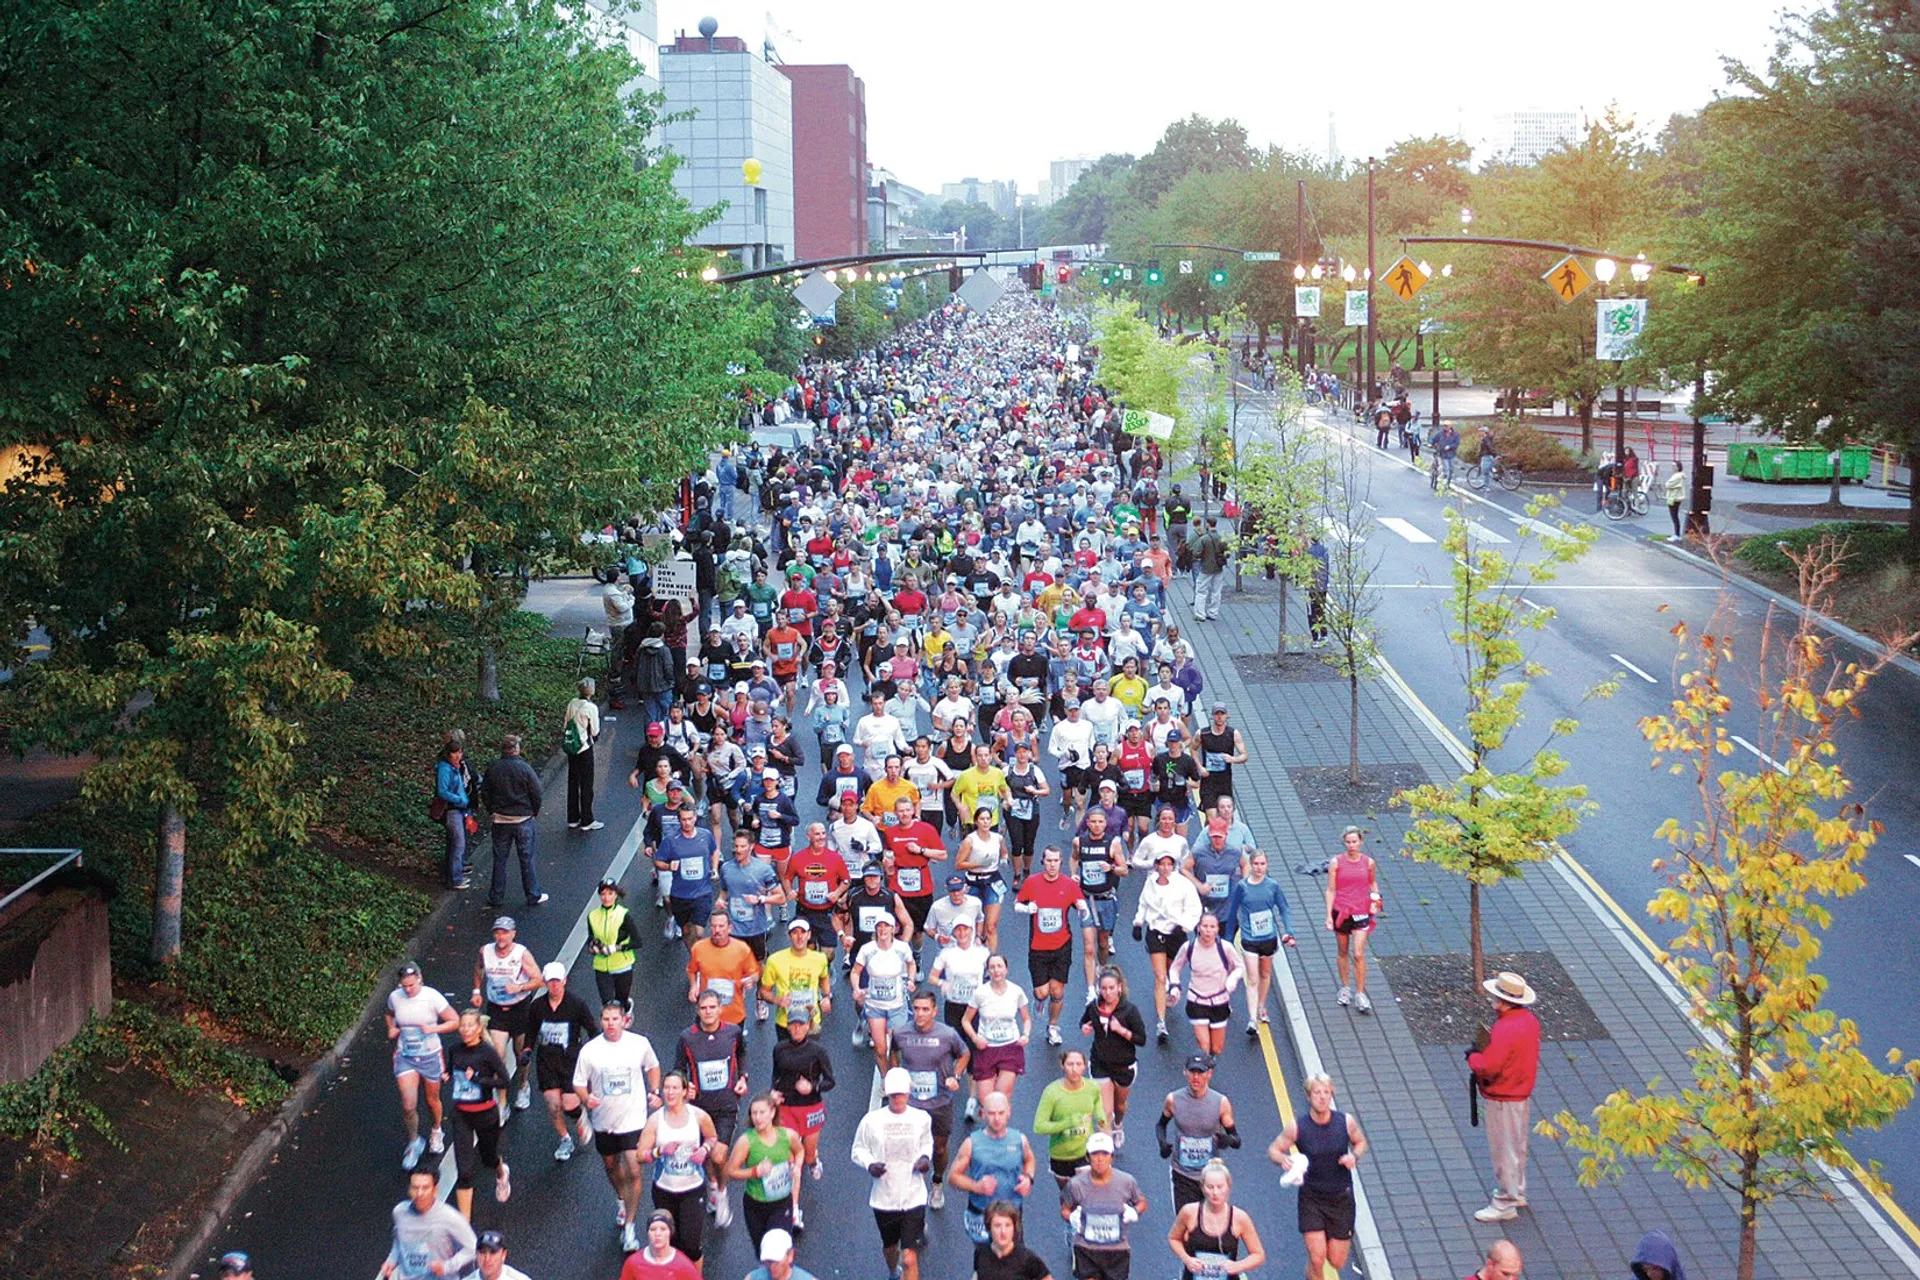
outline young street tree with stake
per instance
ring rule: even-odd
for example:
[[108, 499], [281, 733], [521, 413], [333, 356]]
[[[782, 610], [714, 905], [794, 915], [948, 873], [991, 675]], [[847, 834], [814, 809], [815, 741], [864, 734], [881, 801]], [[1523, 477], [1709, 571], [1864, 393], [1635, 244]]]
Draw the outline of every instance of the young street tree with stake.
[[[1451, 640], [1463, 656], [1467, 766], [1462, 775], [1448, 784], [1427, 784], [1400, 792], [1394, 800], [1407, 806], [1414, 819], [1402, 847], [1415, 860], [1434, 863], [1467, 879], [1470, 898], [1470, 946], [1475, 984], [1485, 980], [1480, 910], [1482, 889], [1523, 875], [1527, 864], [1548, 858], [1591, 807], [1584, 785], [1558, 783], [1568, 765], [1552, 744], [1578, 727], [1572, 718], [1553, 719], [1543, 742], [1514, 767], [1498, 772], [1493, 763], [1524, 719], [1522, 704], [1531, 685], [1549, 672], [1530, 655], [1525, 636], [1542, 631], [1556, 615], [1552, 609], [1531, 609], [1520, 600], [1527, 590], [1550, 581], [1587, 551], [1599, 534], [1592, 526], [1561, 523], [1560, 532], [1537, 539], [1537, 556], [1507, 555], [1474, 542], [1467, 519], [1449, 507], [1448, 532], [1441, 545], [1453, 563], [1453, 588], [1447, 598]], [[1584, 698], [1609, 697], [1618, 685], [1608, 681], [1589, 690]], [[1541, 496], [1527, 506], [1535, 521], [1554, 501]], [[1531, 540], [1522, 526], [1519, 552]]]
[[[1656, 832], [1673, 852], [1653, 865], [1669, 875], [1669, 886], [1648, 903], [1652, 916], [1676, 924], [1669, 962], [1709, 1035], [1690, 1052], [1692, 1079], [1676, 1088], [1655, 1080], [1644, 1097], [1618, 1090], [1594, 1110], [1590, 1125], [1564, 1111], [1538, 1128], [1585, 1153], [1580, 1178], [1588, 1186], [1617, 1173], [1623, 1157], [1649, 1158], [1689, 1187], [1720, 1186], [1735, 1195], [1740, 1225], [1738, 1280], [1753, 1280], [1761, 1212], [1782, 1195], [1832, 1196], [1819, 1165], [1847, 1166], [1870, 1181], [1878, 1175], [1855, 1167], [1843, 1143], [1850, 1130], [1880, 1127], [1911, 1101], [1920, 1066], [1891, 1050], [1885, 1071], [1860, 1050], [1857, 1026], [1821, 1006], [1828, 982], [1813, 970], [1831, 914], [1825, 901], [1853, 895], [1866, 886], [1860, 869], [1882, 829], [1855, 800], [1834, 737], [1891, 655], [1912, 645], [1914, 634], [1889, 638], [1879, 657], [1864, 663], [1834, 661], [1814, 621], [1839, 573], [1837, 546], [1829, 540], [1796, 557], [1804, 607], [1791, 634], [1771, 618], [1761, 637], [1755, 707], [1736, 703], [1733, 647], [1724, 613], [1706, 633], [1675, 626], [1687, 670], [1669, 712], [1640, 722], [1656, 765], [1693, 780], [1699, 809], [1691, 824], [1671, 817]], [[1720, 765], [1736, 757], [1733, 729], [1750, 724], [1758, 711], [1762, 748], [1779, 767], [1750, 773]]]
[[1280, 590], [1276, 660], [1284, 660], [1288, 651], [1288, 584], [1311, 582], [1317, 563], [1308, 550], [1310, 531], [1317, 523], [1329, 479], [1327, 456], [1302, 420], [1303, 396], [1297, 374], [1287, 369], [1280, 378], [1270, 439], [1246, 446], [1234, 472], [1238, 493], [1247, 513], [1239, 550], [1244, 564], [1280, 578]]
[[1371, 477], [1358, 449], [1340, 448], [1333, 454], [1321, 508], [1322, 544], [1326, 552], [1325, 584], [1310, 589], [1321, 594], [1317, 641], [1323, 662], [1337, 670], [1348, 684], [1350, 697], [1349, 786], [1360, 786], [1360, 681], [1375, 674], [1378, 654], [1374, 613], [1381, 597], [1372, 583], [1381, 557], [1368, 549], [1368, 535], [1374, 527], [1366, 509]]

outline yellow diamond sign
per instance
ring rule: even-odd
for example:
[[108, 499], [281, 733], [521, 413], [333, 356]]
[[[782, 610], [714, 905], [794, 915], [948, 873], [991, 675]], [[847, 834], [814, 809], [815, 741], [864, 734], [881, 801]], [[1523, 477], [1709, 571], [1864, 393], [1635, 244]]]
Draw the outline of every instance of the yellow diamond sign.
[[1563, 303], [1571, 303], [1588, 289], [1593, 281], [1576, 257], [1569, 254], [1542, 276]]
[[1404, 255], [1388, 269], [1382, 279], [1388, 289], [1403, 301], [1411, 300], [1430, 280], [1430, 275], [1410, 257]]

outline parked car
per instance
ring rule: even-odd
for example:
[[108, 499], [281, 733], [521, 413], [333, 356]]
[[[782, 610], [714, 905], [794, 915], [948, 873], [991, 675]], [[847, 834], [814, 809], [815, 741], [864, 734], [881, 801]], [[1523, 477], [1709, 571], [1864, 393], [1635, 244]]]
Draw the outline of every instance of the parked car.
[[750, 432], [750, 438], [764, 449], [778, 448], [790, 454], [813, 444], [815, 435], [813, 426], [806, 422], [790, 422], [785, 424], [754, 426]]

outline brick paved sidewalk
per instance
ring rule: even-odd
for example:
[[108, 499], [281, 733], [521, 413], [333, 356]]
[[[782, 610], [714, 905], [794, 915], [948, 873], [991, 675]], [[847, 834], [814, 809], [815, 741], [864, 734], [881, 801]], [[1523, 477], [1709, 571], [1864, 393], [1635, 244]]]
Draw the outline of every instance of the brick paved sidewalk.
[[[1578, 1155], [1537, 1134], [1530, 1142], [1529, 1208], [1512, 1222], [1484, 1226], [1470, 1216], [1488, 1201], [1492, 1177], [1484, 1136], [1469, 1124], [1461, 1043], [1421, 1045], [1386, 972], [1394, 957], [1467, 952], [1467, 894], [1460, 879], [1399, 856], [1405, 812], [1308, 813], [1288, 773], [1289, 767], [1346, 765], [1349, 695], [1344, 681], [1249, 682], [1236, 670], [1233, 655], [1273, 651], [1276, 605], [1273, 585], [1250, 580], [1244, 596], [1227, 589], [1219, 621], [1188, 624], [1190, 590], [1176, 585], [1183, 631], [1193, 638], [1207, 682], [1205, 698], [1227, 701], [1252, 758], [1236, 770], [1238, 802], [1290, 895], [1300, 945], [1291, 962], [1308, 1024], [1340, 1094], [1367, 1130], [1373, 1148], [1362, 1170], [1388, 1262], [1398, 1278], [1459, 1277], [1477, 1268], [1487, 1244], [1503, 1235], [1520, 1246], [1530, 1280], [1624, 1276], [1639, 1237], [1656, 1226], [1673, 1236], [1692, 1275], [1705, 1278], [1734, 1274], [1738, 1228], [1732, 1198], [1718, 1190], [1694, 1192], [1645, 1162], [1630, 1163], [1621, 1181], [1591, 1190], [1577, 1186]], [[1544, 1044], [1533, 1111], [1536, 1120], [1566, 1107], [1583, 1116], [1610, 1091], [1684, 1076], [1697, 1033], [1673, 1002], [1663, 976], [1599, 911], [1571, 870], [1556, 862], [1537, 865], [1520, 881], [1482, 894], [1486, 952], [1547, 952], [1561, 966], [1599, 1023], [1583, 1037]], [[1832, 1202], [1781, 1203], [1762, 1222], [1760, 1275], [1920, 1276], [1920, 1265], [1897, 1235], [1890, 1244], [1841, 1194], [1860, 1195], [1849, 1183]], [[1368, 829], [1368, 849], [1379, 862], [1386, 916], [1370, 944], [1371, 1017], [1339, 1006], [1332, 935], [1316, 926], [1325, 880], [1293, 872], [1305, 859], [1325, 864], [1349, 823]], [[1362, 684], [1362, 763], [1414, 766], [1438, 782], [1458, 772], [1442, 744], [1385, 683]]]

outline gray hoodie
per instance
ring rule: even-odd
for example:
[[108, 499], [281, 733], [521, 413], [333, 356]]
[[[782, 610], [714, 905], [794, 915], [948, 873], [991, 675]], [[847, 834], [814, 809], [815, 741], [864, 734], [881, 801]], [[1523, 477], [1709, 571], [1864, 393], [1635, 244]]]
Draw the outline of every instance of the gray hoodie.
[[433, 1280], [430, 1264], [436, 1261], [444, 1262], [443, 1276], [457, 1277], [476, 1261], [476, 1235], [469, 1223], [449, 1202], [441, 1201], [424, 1213], [417, 1212], [410, 1200], [404, 1200], [393, 1208], [393, 1243], [387, 1259], [396, 1265], [395, 1275], [402, 1280]]

